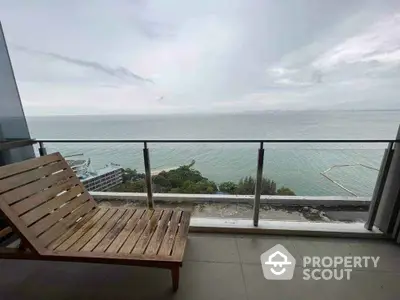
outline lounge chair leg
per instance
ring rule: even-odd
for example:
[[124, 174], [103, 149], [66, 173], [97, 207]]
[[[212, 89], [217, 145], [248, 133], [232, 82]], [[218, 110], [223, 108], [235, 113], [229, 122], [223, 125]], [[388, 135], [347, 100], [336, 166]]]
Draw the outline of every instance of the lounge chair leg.
[[172, 280], [173, 286], [173, 290], [174, 292], [178, 290], [179, 284], [179, 266], [176, 266], [171, 269]]

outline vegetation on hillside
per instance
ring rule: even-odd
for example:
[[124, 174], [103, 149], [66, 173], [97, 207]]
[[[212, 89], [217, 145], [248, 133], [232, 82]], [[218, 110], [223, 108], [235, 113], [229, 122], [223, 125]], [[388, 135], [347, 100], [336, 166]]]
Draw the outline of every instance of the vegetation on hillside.
[[[152, 191], [158, 193], [176, 193], [199, 194], [214, 194], [219, 192], [224, 194], [251, 195], [255, 194], [255, 188], [256, 180], [251, 176], [247, 176], [240, 179], [238, 183], [231, 181], [224, 182], [219, 185], [205, 177], [197, 170], [193, 168], [194, 160], [191, 164], [181, 166], [176, 169], [168, 171], [163, 171], [156, 175], [152, 176]], [[116, 192], [146, 192], [145, 175], [129, 168], [124, 170], [123, 177], [123, 183], [112, 190]], [[261, 194], [266, 195], [296, 195], [293, 191], [284, 186], [277, 189], [276, 183], [272, 180], [267, 178], [262, 178]]]

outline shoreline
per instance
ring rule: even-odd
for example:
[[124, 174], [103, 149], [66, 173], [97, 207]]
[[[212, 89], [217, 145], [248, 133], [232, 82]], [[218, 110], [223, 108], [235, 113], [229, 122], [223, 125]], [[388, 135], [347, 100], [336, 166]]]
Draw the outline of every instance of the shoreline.
[[178, 168], [180, 167], [171, 167], [169, 168], [158, 169], [151, 171], [151, 175], [154, 176], [158, 175], [162, 172], [166, 172], [177, 169]]

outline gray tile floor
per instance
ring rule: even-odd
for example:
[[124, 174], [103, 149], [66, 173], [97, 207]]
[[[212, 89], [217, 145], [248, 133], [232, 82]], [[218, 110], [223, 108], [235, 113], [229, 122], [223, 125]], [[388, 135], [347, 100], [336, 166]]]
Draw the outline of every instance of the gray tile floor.
[[[202, 234], [191, 234], [189, 240], [181, 275], [180, 288], [174, 295], [171, 290], [170, 271], [158, 269], [124, 266], [53, 262], [43, 262], [6, 260], [0, 261], [0, 299], [165, 299], [225, 299], [229, 300], [244, 299], [321, 299], [328, 300], [339, 299], [343, 300], [372, 299], [400, 299], [400, 247], [385, 241], [267, 236]], [[302, 260], [303, 255], [332, 256], [345, 256], [354, 255], [381, 256], [377, 269], [372, 268], [353, 270], [349, 281], [306, 281], [302, 279], [303, 275]], [[268, 281], [263, 277], [259, 258], [262, 253], [278, 243], [284, 245], [297, 260], [294, 278], [290, 281]]]

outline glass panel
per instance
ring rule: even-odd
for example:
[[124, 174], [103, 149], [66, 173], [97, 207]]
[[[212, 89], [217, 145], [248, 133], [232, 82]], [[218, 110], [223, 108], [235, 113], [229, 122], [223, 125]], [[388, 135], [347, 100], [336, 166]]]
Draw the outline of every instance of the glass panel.
[[[260, 215], [260, 219], [278, 219], [304, 221], [340, 221], [353, 222], [366, 220], [369, 204], [375, 185], [386, 144], [380, 144], [267, 144], [265, 148], [264, 176], [273, 179], [277, 186], [277, 196], [272, 199], [266, 199], [262, 196]], [[290, 196], [292, 195], [301, 196], [296, 198]]]
[[48, 154], [56, 152], [60, 152], [68, 162], [89, 191], [112, 191], [127, 192], [132, 191], [132, 187], [130, 183], [133, 170], [137, 170], [138, 174], [144, 172], [144, 168], [141, 144], [119, 143], [46, 143], [45, 146]]
[[[253, 211], [254, 189], [256, 171], [258, 143], [193, 143], [165, 144], [149, 143], [153, 180], [153, 191], [157, 193], [178, 194], [171, 202], [189, 203], [193, 205], [193, 216], [207, 218], [211, 217], [226, 218], [252, 218]], [[244, 182], [248, 183], [246, 187]]]
[[[365, 220], [386, 144], [279, 144], [265, 143], [265, 151], [260, 216], [261, 220], [319, 221], [326, 222], [336, 221], [355, 222]], [[165, 205], [173, 207], [193, 207], [193, 216], [205, 218], [233, 218], [252, 219], [257, 165], [258, 143], [149, 143], [152, 186], [156, 206]], [[48, 153], [59, 151], [74, 167], [87, 188], [91, 191], [102, 191], [140, 193], [133, 195], [110, 195], [98, 198], [106, 205], [134, 205], [147, 206], [147, 197], [144, 176], [143, 147], [142, 143], [45, 143]]]

